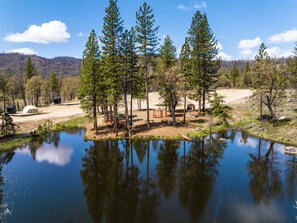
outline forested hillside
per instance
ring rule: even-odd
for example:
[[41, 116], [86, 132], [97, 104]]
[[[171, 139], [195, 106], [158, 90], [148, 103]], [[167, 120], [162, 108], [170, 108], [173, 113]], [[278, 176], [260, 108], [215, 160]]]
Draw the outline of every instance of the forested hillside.
[[[70, 57], [57, 57], [50, 59], [45, 58], [37, 56], [31, 56], [32, 62], [38, 73], [43, 77], [49, 77], [50, 73], [53, 72], [60, 76], [78, 76], [80, 73], [81, 59], [74, 58]], [[24, 70], [26, 59], [30, 56], [16, 53], [4, 54], [3, 52], [0, 56], [0, 70], [10, 70], [12, 74], [22, 74]]]

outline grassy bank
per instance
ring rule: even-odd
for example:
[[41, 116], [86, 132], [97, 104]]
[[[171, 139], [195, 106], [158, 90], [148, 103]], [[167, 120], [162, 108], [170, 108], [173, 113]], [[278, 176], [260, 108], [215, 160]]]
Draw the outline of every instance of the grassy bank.
[[248, 119], [248, 117], [245, 121], [241, 121], [233, 124], [233, 126], [238, 129], [248, 132], [251, 135], [260, 138], [288, 145], [296, 146], [297, 148], [297, 120], [295, 119], [287, 122], [279, 123], [275, 126], [269, 122], [267, 121], [261, 121], [253, 119]]
[[[27, 136], [26, 137], [16, 138], [14, 138], [10, 140], [9, 139], [4, 141], [1, 141], [0, 144], [0, 151], [7, 150], [9, 150], [14, 149], [23, 145], [27, 142], [29, 142], [31, 139], [31, 137]], [[18, 136], [19, 135], [15, 136], [18, 137]]]
[[54, 125], [52, 130], [55, 131], [61, 131], [73, 128], [85, 128], [87, 123], [88, 122], [86, 117], [82, 116], [78, 116], [80, 117], [74, 117], [66, 121], [61, 122]]
[[220, 125], [214, 125], [216, 126], [212, 126], [211, 129], [207, 128], [197, 131], [192, 131], [187, 134], [189, 136], [187, 137], [194, 138], [198, 138], [205, 137], [213, 133], [218, 133], [220, 132], [229, 130], [229, 127], [227, 127]]
[[[232, 125], [236, 128], [246, 131], [251, 135], [261, 138], [277, 142], [294, 146], [297, 146], [297, 104], [295, 101], [294, 97], [287, 96], [286, 100], [276, 109], [276, 113], [277, 117], [287, 117], [287, 120], [277, 121], [274, 126], [270, 121], [266, 120], [259, 121], [259, 105], [252, 100], [247, 100], [245, 103], [234, 106], [232, 110], [232, 117], [233, 115]], [[268, 109], [264, 109], [264, 114], [269, 115]]]
[[[23, 145], [31, 140], [29, 133], [27, 134], [18, 134], [10, 138], [4, 139], [0, 141], [0, 151], [14, 149]], [[83, 128], [86, 126], [87, 120], [85, 117], [81, 116], [79, 117], [73, 117], [66, 121], [61, 122], [53, 125], [52, 130], [53, 131], [61, 131], [74, 128]]]

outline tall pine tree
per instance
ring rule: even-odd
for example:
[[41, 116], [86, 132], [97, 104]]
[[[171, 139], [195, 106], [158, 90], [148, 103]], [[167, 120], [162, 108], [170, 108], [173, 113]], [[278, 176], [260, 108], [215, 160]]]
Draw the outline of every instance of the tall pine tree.
[[122, 95], [121, 86], [121, 62], [120, 58], [121, 46], [121, 41], [123, 30], [123, 21], [120, 15], [119, 9], [117, 5], [117, 0], [110, 0], [108, 6], [105, 11], [106, 14], [104, 18], [103, 30], [102, 31], [103, 35], [100, 39], [103, 45], [102, 48], [102, 59], [104, 76], [107, 77], [107, 84], [109, 87], [109, 101], [113, 106], [114, 113], [113, 116], [114, 130], [118, 136], [118, 104], [121, 100]]
[[94, 30], [92, 30], [86, 44], [86, 48], [83, 53], [82, 63], [81, 70], [81, 79], [80, 83], [79, 94], [80, 98], [83, 98], [81, 106], [86, 113], [89, 114], [89, 117], [92, 117], [94, 129], [97, 133], [98, 128], [97, 123], [97, 98], [99, 93], [98, 88], [100, 85], [99, 79], [100, 73], [100, 55], [97, 36]]
[[25, 63], [24, 72], [23, 82], [20, 90], [21, 92], [21, 96], [24, 102], [24, 106], [28, 105], [27, 104], [26, 97], [26, 85], [27, 83], [32, 77], [37, 75], [37, 71], [35, 67], [33, 65], [31, 57], [29, 56], [26, 61]]
[[[122, 60], [121, 64], [122, 68], [122, 86], [124, 102], [125, 112], [126, 127], [127, 131], [129, 137], [131, 137], [132, 131], [132, 105], [134, 94], [138, 91], [139, 81], [137, 78], [137, 55], [135, 43], [135, 32], [133, 26], [130, 31], [126, 30], [124, 32], [122, 38], [121, 56]], [[128, 94], [130, 94], [130, 121], [129, 117]]]
[[27, 81], [31, 79], [32, 77], [37, 75], [37, 72], [34, 66], [33, 65], [31, 57], [29, 56], [26, 61], [24, 70], [25, 82], [26, 85]]
[[185, 125], [186, 120], [187, 102], [187, 98], [189, 90], [190, 92], [191, 87], [190, 83], [191, 71], [191, 49], [189, 43], [189, 38], [186, 38], [184, 43], [181, 49], [181, 53], [179, 58], [180, 64], [181, 84], [182, 93], [184, 98], [184, 108], [183, 121]]
[[239, 76], [240, 76], [238, 67], [237, 67], [235, 63], [232, 67], [230, 72], [229, 75], [232, 82], [232, 87], [236, 88], [237, 86]]
[[55, 72], [52, 72], [50, 75], [49, 81], [49, 85], [51, 96], [52, 101], [54, 99], [52, 98], [58, 97], [60, 93], [60, 89], [61, 87], [59, 81]]
[[3, 111], [6, 111], [6, 102], [7, 96], [9, 89], [9, 82], [8, 73], [7, 75], [4, 71], [0, 71], [0, 92], [2, 93], [3, 97]]
[[268, 66], [270, 59], [266, 50], [267, 50], [267, 48], [263, 42], [260, 46], [258, 55], [256, 55], [254, 65], [253, 63], [252, 82], [253, 88], [256, 89], [256, 93], [258, 98], [259, 98], [260, 104], [260, 119], [262, 119], [263, 113], [263, 97], [265, 89], [264, 85], [263, 84], [266, 80], [265, 81], [265, 77], [263, 74], [268, 67]]
[[167, 35], [164, 40], [164, 44], [160, 46], [159, 52], [160, 58], [160, 64], [159, 87], [159, 93], [160, 95], [163, 99], [166, 106], [169, 106], [170, 109], [173, 122], [173, 125], [176, 125], [176, 122], [175, 109], [177, 105], [179, 100], [178, 83], [178, 78], [177, 74], [176, 69], [173, 68], [176, 63], [176, 47], [174, 46], [172, 41], [168, 35]]
[[155, 27], [154, 24], [155, 23], [153, 11], [149, 5], [145, 1], [136, 14], [136, 29], [137, 35], [138, 49], [140, 54], [143, 58], [144, 62], [143, 64], [145, 84], [147, 112], [147, 127], [150, 128], [150, 123], [149, 102], [149, 65], [153, 55], [155, 54], [156, 46], [158, 45], [158, 41], [157, 34], [159, 27]]
[[209, 90], [214, 86], [214, 82], [216, 81], [217, 73], [220, 67], [221, 62], [220, 59], [217, 59], [218, 51], [217, 42], [211, 29], [208, 23], [207, 17], [205, 13], [202, 15], [198, 10], [194, 16], [192, 20], [191, 26], [188, 32], [189, 36], [190, 44], [192, 51], [191, 56], [193, 64], [192, 65], [193, 76], [192, 81], [192, 85], [196, 90], [197, 94], [197, 98], [199, 102], [199, 110], [205, 112], [206, 99], [206, 95]]

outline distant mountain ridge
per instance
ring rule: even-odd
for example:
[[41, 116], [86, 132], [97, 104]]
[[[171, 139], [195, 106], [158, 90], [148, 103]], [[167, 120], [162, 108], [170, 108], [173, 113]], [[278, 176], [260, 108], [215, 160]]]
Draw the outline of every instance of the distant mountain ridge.
[[[80, 75], [81, 59], [70, 57], [57, 57], [50, 59], [38, 56], [32, 55], [31, 58], [34, 66], [42, 77], [48, 77], [51, 72], [55, 72], [59, 75], [64, 76], [76, 76]], [[0, 70], [8, 70], [12, 72], [10, 73], [17, 74], [23, 74], [26, 59], [30, 56], [26, 55], [17, 53], [0, 53]]]
[[[61, 76], [80, 76], [80, 69], [82, 60], [77, 58], [69, 57], [57, 57], [50, 59], [38, 56], [32, 55], [31, 57], [33, 64], [37, 70], [39, 74], [43, 77], [48, 77], [51, 72], [55, 72]], [[29, 56], [27, 55], [16, 53], [0, 53], [0, 70], [10, 70], [14, 74], [23, 74], [23, 72], [26, 60]], [[237, 65], [238, 69], [243, 69], [247, 63], [250, 65], [252, 65], [253, 60], [236, 60], [232, 61], [222, 61], [222, 66], [220, 67], [224, 69], [230, 70], [233, 65]], [[286, 63], [287, 58], [281, 58], [276, 60], [280, 63]]]

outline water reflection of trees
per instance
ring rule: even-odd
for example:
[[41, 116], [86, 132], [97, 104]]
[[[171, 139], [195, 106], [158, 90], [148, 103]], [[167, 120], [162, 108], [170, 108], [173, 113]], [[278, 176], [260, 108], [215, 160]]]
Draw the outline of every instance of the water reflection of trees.
[[[93, 146], [86, 150], [86, 154], [83, 158], [83, 167], [81, 171], [81, 175], [85, 189], [84, 192], [90, 214], [94, 222], [155, 222], [158, 214], [156, 210], [160, 200], [160, 191], [167, 197], [171, 197], [178, 187], [179, 195], [182, 205], [188, 208], [193, 219], [198, 219], [202, 214], [212, 192], [216, 177], [218, 174], [217, 168], [219, 159], [222, 155], [225, 144], [213, 138], [207, 141], [201, 140], [191, 143], [189, 151], [183, 150], [179, 150], [181, 145], [179, 141], [145, 141], [137, 140], [132, 142], [128, 141], [119, 142], [115, 141], [102, 141], [94, 142]], [[150, 169], [151, 154], [150, 147], [157, 153], [158, 163], [156, 166], [156, 176], [151, 176]], [[140, 173], [139, 167], [134, 163], [136, 159], [135, 154], [140, 162], [144, 164], [143, 173]], [[183, 155], [179, 156], [178, 151], [183, 151]], [[122, 144], [124, 149], [120, 149]]]
[[46, 135], [42, 137], [38, 137], [34, 138], [27, 143], [28, 148], [32, 156], [33, 160], [36, 160], [36, 154], [38, 149], [40, 149], [44, 142], [49, 144], [53, 143], [56, 149], [57, 148], [59, 147], [60, 137], [61, 132], [51, 132], [51, 133]]
[[177, 150], [178, 150], [180, 146], [179, 141], [173, 141], [169, 140], [171, 141], [165, 141], [161, 144], [159, 149], [158, 156], [159, 163], [156, 168], [157, 173], [158, 177], [158, 184], [160, 189], [168, 199], [171, 195], [175, 190], [178, 162], [177, 164], [178, 159], [178, 155]]
[[36, 159], [36, 153], [39, 148], [45, 143], [49, 144], [53, 144], [55, 148], [59, 148], [60, 139], [61, 137], [61, 133], [65, 132], [66, 133], [70, 135], [77, 135], [75, 134], [83, 135], [84, 133], [84, 129], [77, 128], [74, 128], [63, 131], [64, 132], [53, 131], [50, 133], [42, 137], [38, 137], [33, 139], [27, 143], [28, 148], [34, 160]]
[[280, 193], [281, 189], [281, 180], [277, 163], [275, 159], [274, 146], [275, 142], [269, 142], [259, 139], [258, 144], [258, 148], [255, 154], [249, 154], [251, 159], [248, 163], [249, 177], [250, 175], [249, 189], [252, 195], [255, 202], [258, 203], [262, 202], [268, 203], [270, 199]]
[[15, 153], [12, 151], [2, 151], [0, 154], [0, 221], [3, 222], [4, 222], [5, 219], [7, 214], [8, 214], [7, 204], [5, 202], [5, 194], [3, 190], [4, 185], [6, 182], [5, 183], [5, 179], [2, 175], [3, 166], [11, 161]]
[[[81, 176], [85, 187], [84, 193], [86, 198], [90, 214], [94, 222], [154, 222], [154, 209], [156, 206], [158, 198], [154, 181], [150, 179], [148, 171], [146, 178], [141, 177], [139, 169], [134, 163], [134, 159], [133, 155], [131, 142], [127, 141], [124, 145], [124, 150], [119, 149], [118, 141], [101, 141], [93, 143], [95, 144], [86, 150], [86, 155], [83, 159], [83, 167], [81, 172]], [[149, 156], [149, 152], [145, 152], [144, 154]], [[148, 156], [147, 162], [150, 161]]]
[[213, 189], [218, 172], [219, 159], [222, 157], [223, 152], [226, 145], [225, 143], [211, 137], [208, 141], [202, 140], [198, 140], [191, 144], [189, 151], [186, 154], [186, 146], [184, 142], [183, 147], [183, 155], [180, 160], [179, 177], [179, 195], [181, 204], [189, 209], [191, 219], [196, 222], [203, 214]]

